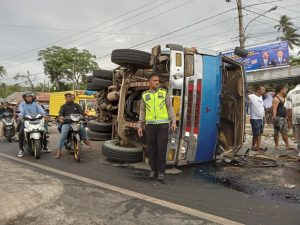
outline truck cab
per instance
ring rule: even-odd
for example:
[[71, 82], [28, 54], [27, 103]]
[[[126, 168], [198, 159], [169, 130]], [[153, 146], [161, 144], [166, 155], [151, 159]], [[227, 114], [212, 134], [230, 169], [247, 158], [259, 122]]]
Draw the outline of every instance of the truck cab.
[[[175, 132], [170, 131], [167, 154], [167, 165], [187, 165], [191, 163], [213, 161], [218, 149], [236, 151], [243, 145], [244, 137], [246, 96], [245, 91], [245, 74], [243, 66], [218, 52], [205, 50], [198, 50], [194, 48], [188, 48], [178, 45], [169, 44], [163, 49], [160, 45], [153, 47], [151, 53], [144, 53], [143, 58], [141, 52], [136, 50], [114, 50], [112, 56], [112, 61], [120, 65], [113, 72], [113, 85], [103, 92], [101, 97], [112, 107], [107, 107], [100, 112], [104, 115], [106, 120], [113, 120], [113, 140], [105, 143], [102, 148], [103, 154], [109, 159], [126, 162], [137, 161], [145, 159], [145, 140], [138, 138], [136, 130], [139, 117], [139, 108], [142, 92], [148, 90], [148, 75], [154, 71], [159, 72], [161, 86], [167, 90], [171, 98], [176, 118], [177, 128]], [[150, 62], [146, 64], [147, 58]]]

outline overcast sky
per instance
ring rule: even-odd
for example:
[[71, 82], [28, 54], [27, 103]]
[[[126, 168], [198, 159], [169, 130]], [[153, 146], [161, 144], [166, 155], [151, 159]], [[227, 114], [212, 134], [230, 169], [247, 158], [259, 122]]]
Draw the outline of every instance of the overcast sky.
[[[97, 62], [102, 69], [111, 69], [115, 66], [110, 61], [110, 54], [113, 49], [120, 48], [126, 48], [137, 45], [136, 49], [150, 51], [153, 46], [159, 44], [163, 46], [167, 43], [171, 43], [217, 50], [230, 49], [238, 45], [238, 25], [236, 5], [235, 0], [228, 3], [224, 0], [100, 0], [0, 0], [0, 64], [6, 68], [8, 74], [5, 82], [13, 83], [12, 77], [18, 73], [25, 73], [28, 69], [32, 74], [36, 74], [36, 81], [41, 83], [45, 78], [41, 62], [37, 62], [37, 51], [55, 45], [67, 48], [75, 47], [87, 49], [98, 57]], [[251, 23], [246, 31], [247, 40], [245, 45], [249, 46], [274, 41], [280, 34], [273, 28], [280, 16], [285, 14], [292, 18], [292, 22], [300, 28], [300, 0], [285, 0], [281, 1], [267, 0], [243, 0], [245, 25], [261, 13], [269, 17], [262, 16]], [[265, 14], [266, 11], [276, 5], [279, 6], [277, 10]], [[181, 30], [165, 36], [159, 37], [177, 30]]]

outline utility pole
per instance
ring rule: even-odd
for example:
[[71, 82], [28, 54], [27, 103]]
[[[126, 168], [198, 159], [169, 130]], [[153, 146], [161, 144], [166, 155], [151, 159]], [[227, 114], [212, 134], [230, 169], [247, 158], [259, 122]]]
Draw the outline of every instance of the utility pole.
[[239, 38], [240, 46], [243, 50], [245, 47], [245, 39], [246, 41], [244, 28], [243, 21], [243, 15], [242, 0], [237, 0], [238, 17], [239, 21]]

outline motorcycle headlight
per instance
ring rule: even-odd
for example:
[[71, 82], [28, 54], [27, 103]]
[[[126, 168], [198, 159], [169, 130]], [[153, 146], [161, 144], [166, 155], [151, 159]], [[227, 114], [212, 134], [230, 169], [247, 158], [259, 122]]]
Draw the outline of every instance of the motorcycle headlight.
[[34, 125], [36, 125], [42, 123], [42, 120], [32, 120], [34, 121], [29, 121], [29, 124]]
[[75, 116], [71, 116], [71, 120], [75, 122], [79, 121], [80, 118]]
[[176, 140], [176, 138], [172, 137], [171, 136], [170, 141], [173, 145], [174, 144]]

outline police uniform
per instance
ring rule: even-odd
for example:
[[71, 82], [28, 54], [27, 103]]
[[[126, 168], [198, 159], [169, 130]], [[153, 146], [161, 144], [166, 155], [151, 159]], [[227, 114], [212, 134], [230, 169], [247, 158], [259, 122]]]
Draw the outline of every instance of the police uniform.
[[150, 166], [152, 171], [160, 173], [164, 173], [166, 166], [166, 157], [170, 120], [174, 124], [176, 124], [176, 118], [173, 111], [170, 98], [165, 89], [159, 88], [155, 90], [150, 90], [143, 92], [140, 110], [139, 125], [141, 127], [145, 126], [147, 145]]

